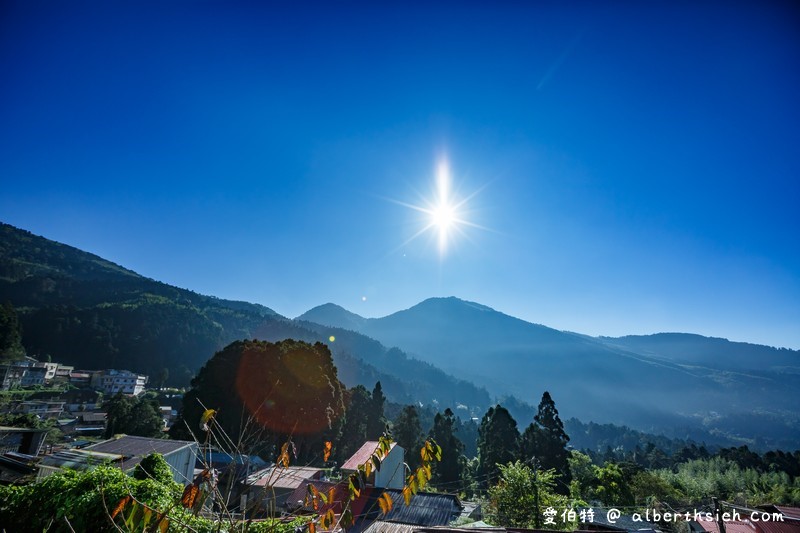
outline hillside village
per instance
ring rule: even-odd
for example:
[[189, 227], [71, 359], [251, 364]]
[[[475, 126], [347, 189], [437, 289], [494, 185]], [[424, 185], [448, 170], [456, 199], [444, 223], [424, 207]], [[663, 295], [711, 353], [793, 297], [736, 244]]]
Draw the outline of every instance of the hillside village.
[[[163, 392], [147, 389], [150, 377], [125, 370], [77, 370], [67, 365], [27, 358], [1, 365], [4, 392], [26, 397], [3, 404], [3, 420], [27, 420], [32, 427], [0, 427], [0, 483], [9, 487], [39, 486], [47, 478], [71, 471], [88, 474], [107, 465], [135, 477], [157, 457], [163, 458], [169, 482], [185, 488], [183, 501], [193, 487], [205, 487], [205, 497], [184, 505], [188, 511], [213, 522], [223, 519], [259, 523], [316, 523], [315, 529], [401, 533], [466, 531], [513, 532], [556, 529], [574, 531], [679, 531], [747, 533], [790, 533], [800, 530], [800, 509], [771, 502], [756, 505], [728, 501], [710, 510], [707, 502], [694, 502], [704, 508], [699, 519], [675, 511], [663, 487], [644, 489], [661, 495], [643, 500], [626, 514], [609, 519], [613, 502], [623, 497], [621, 492], [603, 496], [610, 486], [598, 476], [591, 498], [585, 501], [577, 491], [557, 487], [558, 479], [573, 479], [576, 488], [584, 482], [575, 449], [566, 474], [544, 469], [550, 460], [544, 448], [524, 452], [538, 454], [543, 484], [513, 489], [510, 503], [503, 504], [503, 491], [514, 486], [513, 476], [530, 469], [505, 448], [489, 452], [488, 434], [484, 432], [478, 453], [498, 453], [496, 461], [509, 464], [494, 473], [496, 480], [466, 489], [463, 480], [480, 472], [482, 466], [455, 466], [455, 478], [444, 469], [460, 464], [446, 454], [460, 454], [464, 447], [453, 432], [453, 413], [438, 414], [427, 440], [442, 443], [441, 463], [432, 459], [420, 467], [412, 445], [366, 439], [340, 462], [311, 458], [315, 454], [296, 450], [305, 443], [301, 437], [290, 438], [278, 454], [248, 453], [240, 447], [220, 445], [216, 438], [225, 435], [226, 423], [217, 412], [205, 411], [196, 439], [168, 438], [173, 422], [184, 423], [173, 405], [158, 406], [161, 417], [155, 435], [141, 436], [110, 433], [109, 405], [124, 398], [132, 401]], [[363, 392], [366, 403], [378, 399], [380, 419], [398, 432], [397, 439], [406, 440], [402, 415], [391, 422], [384, 418], [379, 383], [373, 393]], [[517, 425], [500, 405], [486, 413], [480, 428], [505, 424], [510, 430]], [[557, 410], [543, 403], [537, 416], [543, 424], [547, 412], [559, 426]], [[519, 438], [522, 449], [537, 442], [525, 440], [533, 425]], [[722, 524], [707, 517], [730, 512]], [[418, 429], [414, 445], [428, 446]], [[46, 439], [49, 432], [57, 432], [59, 442]], [[531, 494], [540, 499], [531, 513]], [[669, 510], [679, 518], [663, 518]], [[351, 517], [349, 526], [341, 521], [343, 516]], [[651, 510], [657, 518], [641, 515]], [[414, 414], [409, 405], [402, 414]], [[355, 427], [344, 425], [345, 434]], [[758, 521], [762, 515], [772, 521]], [[369, 434], [365, 427], [357, 433]]]
[[[790, 416], [798, 399], [787, 392], [797, 379], [785, 369], [796, 367], [798, 352], [685, 335], [592, 339], [520, 321], [484, 306], [452, 298], [431, 299], [385, 320], [364, 319], [339, 307], [326, 304], [292, 321], [265, 307], [207, 297], [150, 280], [89, 254], [2, 224], [0, 295], [8, 299], [0, 308], [0, 522], [14, 525], [14, 530], [80, 530], [94, 524], [138, 530], [169, 525], [170, 530], [213, 530], [223, 523], [252, 530], [339, 530], [399, 533], [468, 529], [493, 532], [526, 530], [722, 532], [717, 520], [664, 519], [664, 512], [739, 513], [723, 523], [724, 533], [788, 533], [797, 529], [800, 500], [800, 450], [793, 452], [798, 422]], [[557, 360], [616, 361], [641, 391], [687, 399], [689, 407], [706, 396], [699, 384], [722, 352], [736, 373], [719, 372], [726, 385], [715, 401], [747, 403], [713, 419], [709, 430], [698, 430], [693, 417], [682, 417], [671, 436], [615, 425], [560, 418], [556, 400], [589, 421], [594, 413], [626, 413], [635, 398], [651, 414], [655, 403], [641, 395], [614, 393], [611, 380], [586, 381], [556, 364]], [[462, 378], [480, 367], [502, 336], [533, 353], [561, 350], [544, 369], [520, 371], [515, 379], [524, 402], [511, 395], [496, 396]], [[470, 362], [453, 368], [458, 378], [397, 348], [388, 348], [365, 333], [425, 354], [429, 346], [444, 346], [438, 353], [466, 353]], [[767, 392], [739, 390], [747, 380], [775, 384]], [[682, 377], [666, 384], [643, 378], [655, 372], [661, 377], [694, 375], [697, 384]], [[486, 337], [486, 323], [503, 324], [501, 337]], [[769, 523], [748, 518], [754, 511], [781, 517]], [[120, 507], [114, 517], [106, 498], [110, 489]], [[506, 383], [501, 364], [491, 370]], [[618, 508], [625, 512], [617, 520], [607, 514]], [[763, 404], [747, 404], [758, 392]], [[497, 358], [516, 357], [510, 352], [498, 352]]]

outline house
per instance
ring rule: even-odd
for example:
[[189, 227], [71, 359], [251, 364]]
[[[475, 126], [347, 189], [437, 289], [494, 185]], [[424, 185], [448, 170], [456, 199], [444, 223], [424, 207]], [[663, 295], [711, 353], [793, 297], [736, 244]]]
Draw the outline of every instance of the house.
[[[375, 490], [370, 493], [369, 500], [365, 506], [367, 512], [363, 518], [370, 523], [379, 518], [383, 522], [397, 524], [403, 524], [420, 527], [446, 526], [459, 517], [462, 513], [463, 507], [457, 495], [452, 494], [425, 492], [419, 492], [412, 497], [409, 505], [405, 504], [404, 498], [401, 490], [390, 489], [383, 491]], [[392, 498], [392, 506], [388, 513], [382, 515], [377, 500], [385, 492]]]
[[40, 363], [32, 358], [26, 357], [24, 360], [0, 365], [0, 389], [7, 390], [18, 387], [29, 387], [43, 385], [49, 369], [45, 363]]
[[0, 455], [0, 485], [4, 485], [25, 484], [35, 477], [37, 470], [35, 456], [14, 452], [5, 452]]
[[91, 385], [109, 395], [120, 393], [127, 395], [137, 396], [143, 392], [148, 381], [148, 376], [139, 374], [126, 370], [120, 370], [110, 369], [93, 373], [91, 381]]
[[56, 400], [28, 400], [15, 403], [13, 410], [14, 413], [23, 414], [32, 414], [43, 418], [59, 418], [62, 414], [65, 402]]
[[[771, 505], [763, 505], [755, 509], [736, 506], [732, 506], [731, 514], [733, 519], [724, 521], [726, 533], [800, 533], [800, 508], [795, 507]], [[719, 524], [712, 520], [706, 520], [696, 522], [708, 533], [720, 533]]]
[[292, 466], [287, 467], [271, 466], [257, 471], [249, 475], [244, 482], [244, 486], [240, 496], [240, 509], [249, 509], [251, 514], [264, 514], [273, 516], [290, 504], [296, 504], [297, 502], [286, 501], [289, 497], [297, 489], [302, 486], [307, 488], [307, 483], [312, 480], [317, 481], [322, 478], [322, 470], [314, 467]]
[[[421, 527], [446, 526], [463, 513], [463, 506], [456, 495], [451, 494], [418, 492], [407, 506], [401, 490], [369, 486], [362, 489], [360, 496], [351, 503], [351, 511], [357, 522], [348, 532], [393, 533], [410, 533]], [[313, 509], [305, 503], [309, 490], [308, 485], [312, 484], [318, 492], [328, 494], [329, 490], [334, 490], [334, 503], [321, 506], [316, 512], [325, 512], [331, 508], [337, 515], [343, 511], [341, 503], [350, 500], [346, 481], [337, 483], [313, 480], [309, 480], [298, 487], [286, 499], [288, 511], [296, 513], [313, 513]], [[392, 499], [392, 506], [388, 513], [382, 515], [378, 499], [385, 493]]]
[[[404, 459], [404, 449], [400, 446], [393, 442], [389, 452], [381, 461], [381, 466], [380, 470], [373, 471], [366, 483], [378, 488], [402, 489], [406, 475]], [[377, 449], [379, 445], [378, 441], [367, 441], [340, 467], [344, 475], [358, 471], [358, 466], [366, 463]]]
[[109, 454], [97, 452], [92, 452], [85, 449], [78, 450], [60, 450], [53, 453], [42, 458], [38, 466], [37, 480], [43, 479], [64, 469], [81, 470], [89, 470], [97, 466], [107, 463], [118, 465], [124, 460], [124, 456], [116, 454]]
[[42, 459], [38, 478], [43, 478], [62, 468], [89, 469], [107, 461], [127, 472], [131, 472], [142, 459], [155, 452], [162, 455], [172, 471], [174, 481], [183, 484], [189, 483], [194, 478], [194, 468], [197, 451], [197, 442], [159, 439], [122, 435], [82, 449], [60, 451]]
[[13, 452], [35, 456], [39, 454], [48, 430], [46, 429], [38, 429], [24, 428], [0, 426], [0, 453]]

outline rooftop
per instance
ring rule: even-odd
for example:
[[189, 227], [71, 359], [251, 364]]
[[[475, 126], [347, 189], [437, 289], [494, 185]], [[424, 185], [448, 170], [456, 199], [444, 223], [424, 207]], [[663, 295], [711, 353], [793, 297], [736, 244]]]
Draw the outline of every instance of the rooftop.
[[[354, 453], [341, 467], [342, 470], [350, 470], [354, 471], [358, 469], [358, 466], [368, 461], [371, 455], [379, 448], [379, 441], [366, 441], [359, 450]], [[391, 449], [394, 449], [397, 443], [391, 442]]]

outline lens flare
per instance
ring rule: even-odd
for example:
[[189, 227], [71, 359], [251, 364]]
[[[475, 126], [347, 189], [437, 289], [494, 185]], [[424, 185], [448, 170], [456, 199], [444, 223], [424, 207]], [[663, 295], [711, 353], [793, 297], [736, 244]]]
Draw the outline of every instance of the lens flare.
[[426, 233], [434, 233], [440, 258], [444, 258], [457, 234], [465, 236], [464, 227], [471, 227], [486, 229], [467, 220], [466, 203], [478, 193], [476, 192], [462, 199], [453, 189], [451, 172], [449, 163], [445, 157], [437, 163], [433, 190], [430, 198], [425, 199], [419, 204], [413, 204], [392, 200], [394, 202], [424, 214], [425, 218], [424, 227], [407, 240], [405, 244]]

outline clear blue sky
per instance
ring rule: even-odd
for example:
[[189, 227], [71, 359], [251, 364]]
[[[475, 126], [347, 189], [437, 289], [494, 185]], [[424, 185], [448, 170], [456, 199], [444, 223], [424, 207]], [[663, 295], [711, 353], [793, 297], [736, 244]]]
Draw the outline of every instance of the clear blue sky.
[[[683, 331], [800, 349], [800, 9], [792, 2], [478, 2], [405, 5], [200, 2], [5, 2], [0, 5], [0, 220], [98, 254], [155, 279], [207, 294], [262, 303], [290, 317], [329, 300], [365, 316], [383, 316], [433, 296], [455, 295], [537, 323], [589, 334], [615, 335]], [[408, 240], [429, 222], [426, 214], [405, 206], [433, 202], [437, 164], [444, 156], [449, 161], [453, 199], [470, 197], [458, 216], [480, 228], [462, 224], [444, 254], [439, 253], [435, 229]]]

